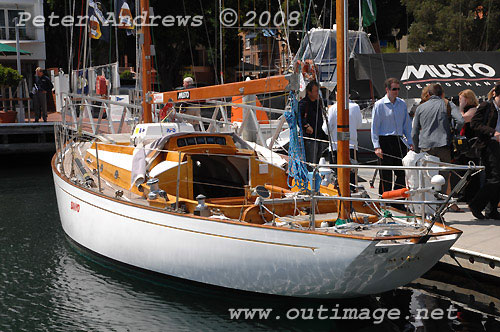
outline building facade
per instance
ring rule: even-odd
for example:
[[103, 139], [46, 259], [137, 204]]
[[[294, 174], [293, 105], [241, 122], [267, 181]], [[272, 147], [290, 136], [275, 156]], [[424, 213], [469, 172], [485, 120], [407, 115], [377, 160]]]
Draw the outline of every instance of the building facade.
[[[21, 55], [21, 74], [27, 79], [30, 87], [35, 68], [39, 66], [45, 68], [46, 54], [44, 27], [37, 27], [32, 24], [32, 19], [25, 23], [21, 25], [19, 29], [20, 49], [30, 52], [30, 55]], [[32, 18], [39, 15], [43, 16], [43, 0], [0, 0], [0, 42], [9, 46], [16, 47], [16, 39], [14, 19], [25, 13], [25, 18], [29, 14]], [[0, 55], [0, 64], [17, 69], [16, 59], [16, 55], [7, 55], [9, 56]]]

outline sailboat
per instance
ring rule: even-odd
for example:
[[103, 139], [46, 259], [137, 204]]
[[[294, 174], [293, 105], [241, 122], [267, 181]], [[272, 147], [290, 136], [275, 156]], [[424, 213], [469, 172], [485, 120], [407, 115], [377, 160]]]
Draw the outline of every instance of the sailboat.
[[[237, 290], [284, 296], [318, 298], [346, 298], [378, 293], [396, 288], [419, 277], [433, 266], [459, 238], [461, 231], [445, 225], [441, 217], [442, 208], [435, 215], [403, 216], [385, 209], [385, 205], [394, 201], [349, 196], [349, 165], [323, 165], [323, 171], [317, 165], [307, 178], [293, 176], [290, 165], [304, 164], [290, 156], [289, 169], [262, 158], [261, 154], [236, 134], [213, 125], [209, 131], [195, 131], [191, 123], [152, 123], [151, 105], [257, 94], [262, 92], [289, 91], [292, 99], [290, 117], [297, 116], [296, 96], [298, 73], [215, 86], [152, 94], [148, 74], [150, 67], [149, 33], [146, 21], [142, 53], [142, 74], [143, 100], [141, 106], [101, 99], [102, 104], [138, 110], [144, 115], [142, 123], [127, 127], [121, 118], [119, 125], [108, 122], [109, 131], [97, 133], [89, 130], [82, 118], [86, 112], [81, 112], [77, 119], [69, 94], [63, 112], [63, 122], [56, 130], [57, 151], [52, 160], [53, 175], [62, 228], [72, 242], [93, 254], [144, 272]], [[344, 66], [345, 50], [339, 47], [338, 90], [339, 111], [346, 109]], [[339, 163], [348, 164], [348, 140], [339, 139]], [[329, 169], [339, 168], [339, 188], [327, 181]], [[348, 130], [346, 112], [339, 112], [339, 131]], [[435, 204], [445, 207], [446, 201], [413, 201], [413, 204]], [[338, 40], [341, 46], [344, 40], [344, 25], [339, 23]], [[338, 1], [337, 12], [343, 13], [344, 1]], [[99, 98], [85, 97], [96, 104]], [[144, 8], [149, 8], [147, 1], [140, 1]], [[339, 14], [336, 21], [343, 22], [343, 15]]]

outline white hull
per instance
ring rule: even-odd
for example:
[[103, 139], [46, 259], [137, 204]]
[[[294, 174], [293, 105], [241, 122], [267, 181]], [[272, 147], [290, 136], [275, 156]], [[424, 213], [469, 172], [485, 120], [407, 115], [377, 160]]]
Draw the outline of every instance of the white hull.
[[[78, 244], [108, 258], [140, 268], [188, 280], [240, 290], [287, 296], [323, 298], [339, 298], [360, 296], [390, 290], [416, 279], [433, 266], [459, 237], [455, 233], [424, 244], [383, 244], [379, 242], [339, 236], [333, 236], [222, 221], [195, 218], [142, 207], [102, 196], [75, 186], [61, 177], [60, 173], [54, 170], [54, 180], [62, 226], [66, 234]], [[389, 248], [385, 253], [381, 248]]]

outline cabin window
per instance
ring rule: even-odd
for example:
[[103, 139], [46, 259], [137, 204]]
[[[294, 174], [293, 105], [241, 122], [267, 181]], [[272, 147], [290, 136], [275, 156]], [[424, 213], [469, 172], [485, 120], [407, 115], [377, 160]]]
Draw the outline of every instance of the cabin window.
[[183, 147], [189, 145], [210, 144], [226, 145], [226, 138], [224, 137], [204, 136], [200, 136], [198, 137], [193, 137], [181, 138], [177, 139], [177, 146], [179, 147]]
[[215, 137], [216, 144], [222, 145], [226, 145], [226, 141], [225, 137]]

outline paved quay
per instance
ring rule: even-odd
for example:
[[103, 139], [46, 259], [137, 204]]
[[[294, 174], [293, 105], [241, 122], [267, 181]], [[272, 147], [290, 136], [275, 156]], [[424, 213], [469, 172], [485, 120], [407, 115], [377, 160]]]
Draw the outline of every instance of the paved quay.
[[[472, 214], [465, 203], [458, 203], [462, 212], [455, 212], [449, 211], [444, 215], [446, 225], [456, 228], [464, 232], [462, 235], [451, 249], [448, 254], [443, 257], [440, 262], [454, 266], [461, 266], [470, 270], [491, 276], [500, 277], [500, 220], [478, 220]], [[369, 182], [373, 176], [374, 170], [360, 170], [359, 175], [366, 182], [360, 182], [367, 190], [371, 197], [375, 197], [378, 192], [378, 176], [374, 183], [374, 188], [370, 188]]]

